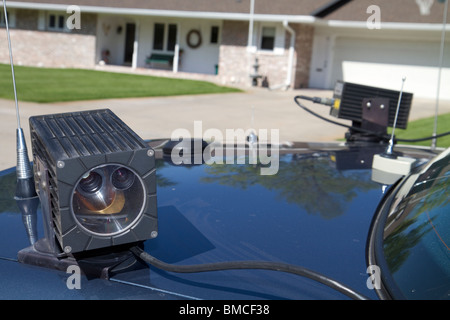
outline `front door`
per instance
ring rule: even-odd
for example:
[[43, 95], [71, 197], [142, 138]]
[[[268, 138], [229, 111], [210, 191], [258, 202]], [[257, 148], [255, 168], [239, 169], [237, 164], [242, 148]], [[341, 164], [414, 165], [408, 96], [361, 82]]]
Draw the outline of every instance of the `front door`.
[[310, 78], [309, 86], [314, 88], [328, 89], [328, 77], [330, 65], [330, 61], [331, 40], [329, 36], [323, 35], [316, 35], [314, 43], [313, 55], [311, 63]]
[[131, 66], [133, 59], [134, 47], [135, 37], [136, 25], [133, 23], [127, 23], [126, 26], [125, 43], [124, 64], [130, 64]]

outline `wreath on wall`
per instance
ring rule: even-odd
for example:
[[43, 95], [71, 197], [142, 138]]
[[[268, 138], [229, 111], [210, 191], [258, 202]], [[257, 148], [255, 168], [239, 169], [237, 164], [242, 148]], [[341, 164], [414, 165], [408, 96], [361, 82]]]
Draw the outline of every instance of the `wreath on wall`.
[[187, 35], [186, 38], [187, 43], [190, 48], [195, 49], [201, 46], [202, 42], [202, 38], [201, 34], [199, 30], [193, 29], [194, 30], [190, 30]]

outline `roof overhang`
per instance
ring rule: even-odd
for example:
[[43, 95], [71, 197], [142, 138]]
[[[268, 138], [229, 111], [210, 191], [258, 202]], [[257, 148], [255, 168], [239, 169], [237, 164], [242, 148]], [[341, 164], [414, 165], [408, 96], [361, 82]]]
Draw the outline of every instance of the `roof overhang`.
[[[155, 10], [149, 9], [123, 8], [92, 6], [79, 6], [82, 13], [92, 13], [118, 15], [149, 16], [180, 18], [207, 19], [228, 20], [247, 21], [251, 19], [255, 21], [280, 22], [286, 21], [290, 23], [306, 23], [308, 24], [315, 23], [317, 19], [315, 17], [307, 15], [281, 15], [261, 14], [239, 13], [209, 12], [197, 11]], [[26, 9], [57, 11], [66, 11], [69, 5], [52, 4], [42, 3], [18, 2], [11, 2], [7, 4], [9, 8]]]
[[[254, 20], [252, 21], [271, 22], [296, 23], [311, 24], [328, 27], [339, 28], [368, 29], [366, 21], [354, 21], [326, 20], [309, 15], [283, 15], [261, 14], [212, 12], [173, 10], [158, 10], [130, 8], [103, 7], [99, 6], [79, 6], [82, 13], [91, 13], [117, 15], [146, 16], [180, 18], [203, 19], [222, 20], [245, 21]], [[388, 30], [411, 30], [438, 31], [442, 30], [443, 24], [417, 23], [409, 23], [381, 22], [381, 29]], [[8, 2], [8, 8], [27, 9], [57, 11], [67, 11], [68, 5], [42, 3], [18, 2]], [[450, 24], [446, 24], [446, 30], [450, 30]]]
[[[443, 24], [433, 23], [415, 23], [393, 22], [380, 22], [380, 29], [385, 30], [406, 30], [429, 31], [442, 31], [443, 27]], [[315, 23], [316, 25], [334, 28], [362, 29], [368, 29], [367, 22], [359, 21], [349, 21], [331, 20], [327, 20], [317, 19]], [[446, 30], [450, 30], [450, 24], [445, 24]]]

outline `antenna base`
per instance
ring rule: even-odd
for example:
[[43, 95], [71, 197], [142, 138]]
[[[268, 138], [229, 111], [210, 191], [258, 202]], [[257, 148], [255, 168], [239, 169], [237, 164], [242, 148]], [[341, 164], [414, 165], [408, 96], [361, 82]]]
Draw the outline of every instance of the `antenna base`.
[[26, 144], [24, 134], [22, 128], [18, 128], [16, 132], [17, 152], [17, 165], [16, 170], [17, 178], [17, 182], [15, 198], [18, 199], [25, 199], [35, 197], [36, 195], [34, 179], [31, 163], [30, 163]]
[[26, 179], [17, 179], [17, 181], [15, 197], [16, 200], [20, 200], [33, 198], [37, 196], [35, 188], [35, 183], [33, 178], [28, 178]]
[[400, 156], [394, 156], [394, 158], [386, 157], [390, 155], [383, 155], [375, 154], [373, 160], [373, 166], [372, 164], [373, 169], [376, 169], [384, 172], [401, 175], [406, 175], [410, 173], [412, 166], [416, 160], [412, 158]]

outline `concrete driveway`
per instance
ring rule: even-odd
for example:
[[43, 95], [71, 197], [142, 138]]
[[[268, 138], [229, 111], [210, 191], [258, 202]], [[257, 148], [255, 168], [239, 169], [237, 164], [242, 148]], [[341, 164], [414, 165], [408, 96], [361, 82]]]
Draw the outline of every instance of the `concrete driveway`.
[[[143, 98], [85, 101], [78, 102], [43, 104], [19, 102], [21, 117], [21, 125], [25, 133], [31, 160], [31, 143], [29, 139], [28, 118], [33, 115], [37, 115], [104, 108], [109, 108], [115, 113], [137, 133], [144, 139], [163, 138], [169, 138], [176, 129], [184, 129], [188, 131], [194, 136], [194, 121], [201, 121], [203, 134], [207, 129], [219, 129], [225, 137], [226, 129], [254, 129], [258, 132], [261, 128], [268, 130], [270, 139], [270, 129], [278, 129], [280, 142], [293, 141], [331, 141], [344, 137], [346, 129], [323, 121], [314, 117], [297, 106], [294, 101], [295, 95], [304, 95], [326, 97], [332, 97], [332, 91], [307, 89], [303, 90], [273, 91], [257, 88], [252, 88], [243, 93], [220, 94], [154, 98]], [[1, 148], [0, 169], [5, 169], [16, 165], [16, 119], [14, 101], [0, 100], [0, 114], [2, 121], [0, 128], [0, 144]], [[434, 115], [435, 101], [415, 99], [411, 113], [410, 120]], [[329, 107], [304, 103], [318, 113], [328, 118]], [[440, 102], [440, 113], [450, 112], [450, 102]], [[330, 117], [331, 119], [348, 124], [351, 122]]]

